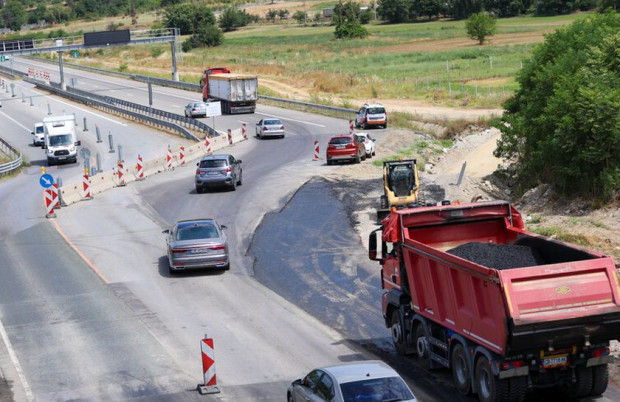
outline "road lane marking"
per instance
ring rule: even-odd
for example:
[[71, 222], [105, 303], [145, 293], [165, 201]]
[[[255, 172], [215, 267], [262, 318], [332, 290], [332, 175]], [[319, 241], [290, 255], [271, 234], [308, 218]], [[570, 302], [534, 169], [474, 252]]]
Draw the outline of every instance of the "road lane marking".
[[27, 380], [24, 374], [23, 370], [8, 336], [8, 335], [2, 322], [0, 320], [0, 335], [8, 351], [8, 353], [16, 371], [28, 400], [29, 401], [34, 401], [35, 399], [31, 389]]
[[10, 120], [20, 127], [25, 129], [26, 131], [31, 132], [33, 130], [23, 125], [11, 117], [6, 114], [7, 113], [1, 112], [0, 113], [1, 114], [6, 117], [6, 118]]
[[259, 114], [265, 116], [278, 118], [282, 120], [296, 122], [304, 124], [311, 125], [324, 128], [328, 126], [315, 123], [299, 120], [288, 118], [278, 116], [264, 113], [260, 113], [256, 112], [255, 114]]
[[66, 235], [61, 229], [55, 219], [50, 219], [50, 221], [57, 231], [61, 236], [67, 243], [83, 260], [95, 273], [106, 285], [110, 284], [109, 280], [105, 277], [97, 267], [80, 251]]

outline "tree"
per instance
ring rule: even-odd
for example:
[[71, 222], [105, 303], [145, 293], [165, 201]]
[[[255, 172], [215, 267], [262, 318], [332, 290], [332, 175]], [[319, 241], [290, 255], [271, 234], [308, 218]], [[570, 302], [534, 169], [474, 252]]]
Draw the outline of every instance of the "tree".
[[199, 28], [206, 25], [215, 25], [216, 21], [214, 14], [207, 6], [201, 4], [187, 3], [170, 6], [165, 10], [163, 21], [164, 26], [170, 28], [179, 28], [181, 35], [196, 34]]
[[[362, 25], [359, 19], [359, 5], [350, 1], [344, 4], [339, 3], [338, 13], [338, 17], [334, 18], [332, 14], [332, 20], [337, 22], [336, 23], [334, 34], [338, 39], [342, 39], [363, 38], [369, 35], [368, 30], [364, 27]], [[336, 14], [336, 8], [333, 13]]]
[[608, 200], [618, 196], [620, 183], [620, 84], [620, 13], [610, 12], [580, 20], [545, 37], [545, 42], [535, 48], [532, 57], [517, 76], [519, 88], [504, 106], [503, 122], [497, 126], [502, 132], [495, 155], [511, 162], [508, 172], [516, 179], [520, 190], [524, 191], [541, 183], [553, 183], [556, 193], [568, 196], [587, 196], [601, 200]]
[[278, 10], [278, 17], [281, 19], [279, 20], [283, 20], [287, 18], [288, 18], [289, 12], [287, 9], [282, 9]]
[[496, 21], [495, 17], [485, 12], [479, 12], [481, 13], [476, 13], [470, 16], [465, 23], [468, 36], [472, 39], [478, 40], [479, 44], [482, 45], [487, 38], [495, 33], [496, 29]]
[[306, 23], [308, 17], [306, 12], [299, 10], [295, 12], [292, 17], [300, 24], [302, 24]]
[[378, 0], [377, 16], [381, 19], [391, 23], [398, 23], [410, 21], [409, 12], [411, 2], [408, 0]]
[[27, 19], [27, 15], [24, 8], [19, 0], [11, 0], [2, 8], [1, 15], [2, 21], [4, 27], [11, 29], [15, 31], [19, 31], [22, 25], [26, 23]]
[[267, 12], [265, 17], [268, 21], [275, 22], [276, 17], [278, 16], [278, 11], [276, 10], [269, 9]]
[[225, 32], [232, 31], [239, 27], [243, 25], [243, 17], [235, 6], [230, 6], [225, 9], [220, 16], [218, 24], [221, 29]]
[[182, 43], [182, 51], [187, 52], [194, 48], [203, 47], [203, 46], [212, 47], [219, 46], [223, 41], [223, 34], [221, 30], [214, 25], [205, 25], [198, 28], [197, 32], [187, 39]]

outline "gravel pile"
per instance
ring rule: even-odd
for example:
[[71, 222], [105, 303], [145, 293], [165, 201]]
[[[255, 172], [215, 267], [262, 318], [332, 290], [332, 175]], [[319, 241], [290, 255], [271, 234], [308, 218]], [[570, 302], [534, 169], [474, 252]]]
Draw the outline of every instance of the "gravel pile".
[[446, 251], [449, 253], [483, 266], [500, 270], [505, 269], [533, 266], [544, 264], [544, 261], [535, 249], [527, 246], [517, 245], [501, 245], [490, 243], [470, 242]]

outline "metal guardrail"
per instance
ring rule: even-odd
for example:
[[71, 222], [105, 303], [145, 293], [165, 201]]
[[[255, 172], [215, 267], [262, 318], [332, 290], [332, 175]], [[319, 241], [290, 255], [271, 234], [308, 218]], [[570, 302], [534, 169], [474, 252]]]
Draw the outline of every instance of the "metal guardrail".
[[202, 141], [200, 139], [186, 129], [176, 124], [151, 117], [125, 109], [113, 105], [90, 97], [86, 97], [60, 89], [55, 85], [48, 85], [38, 80], [36, 80], [26, 77], [24, 80], [48, 91], [64, 97], [69, 98], [75, 101], [99, 108], [108, 111], [132, 117], [133, 118], [155, 126], [165, 127], [169, 129], [177, 132], [189, 139], [197, 141]]
[[108, 96], [97, 95], [86, 91], [80, 90], [74, 87], [67, 87], [67, 91], [84, 97], [95, 99], [108, 104], [114, 105], [118, 105], [130, 111], [137, 111], [159, 117], [169, 121], [174, 121], [178, 123], [182, 123], [185, 127], [193, 128], [195, 130], [213, 136], [221, 135], [216, 130], [204, 123], [195, 119], [169, 112], [157, 109], [147, 106]]
[[23, 161], [21, 153], [14, 148], [7, 142], [4, 139], [0, 138], [0, 151], [8, 156], [13, 159], [9, 162], [0, 165], [0, 176], [9, 174], [21, 167]]
[[[150, 82], [157, 85], [198, 92], [202, 92], [202, 87], [198, 84], [176, 81], [153, 77], [134, 74], [121, 73], [111, 70], [107, 70], [70, 63], [64, 63], [64, 65], [74, 68], [106, 74], [118, 75], [138, 81], [145, 82]], [[308, 110], [312, 110], [322, 114], [326, 114], [349, 119], [354, 119], [357, 112], [356, 110], [329, 106], [292, 100], [267, 96], [259, 95], [259, 100], [262, 99], [272, 102], [277, 103], [286, 108], [294, 108]], [[50, 60], [43, 59], [45, 62]]]

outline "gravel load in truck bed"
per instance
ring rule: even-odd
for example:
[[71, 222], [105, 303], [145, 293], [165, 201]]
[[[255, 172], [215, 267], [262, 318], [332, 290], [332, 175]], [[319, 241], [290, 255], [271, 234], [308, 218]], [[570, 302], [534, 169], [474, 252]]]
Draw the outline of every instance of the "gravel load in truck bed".
[[470, 242], [446, 251], [449, 253], [478, 264], [489, 268], [502, 269], [506, 269], [523, 267], [541, 265], [545, 263], [536, 250], [528, 246], [474, 242]]

